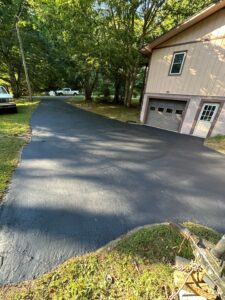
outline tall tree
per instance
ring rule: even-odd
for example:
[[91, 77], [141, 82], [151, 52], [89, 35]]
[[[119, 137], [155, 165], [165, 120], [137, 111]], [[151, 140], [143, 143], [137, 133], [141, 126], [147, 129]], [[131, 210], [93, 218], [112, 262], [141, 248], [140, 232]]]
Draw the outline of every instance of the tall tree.
[[13, 93], [15, 97], [20, 96], [21, 88], [21, 82], [22, 66], [19, 54], [18, 41], [16, 35], [15, 26], [17, 21], [16, 16], [26, 14], [27, 8], [27, 2], [20, 0], [12, 0], [8, 1], [4, 0], [0, 4], [0, 27], [1, 37], [0, 48], [0, 52], [1, 68], [0, 66], [1, 75], [0, 79], [7, 84], [10, 84]]
[[34, 91], [56, 88], [63, 85], [84, 89], [86, 100], [91, 100], [93, 91], [99, 86], [99, 81], [103, 87], [103, 93], [108, 97], [110, 85], [114, 85], [114, 102], [123, 102], [126, 106], [130, 107], [134, 88], [137, 82], [139, 86], [144, 63], [143, 58], [139, 51], [145, 42], [156, 37], [180, 23], [185, 18], [212, 2], [212, 0], [99, 0], [0, 0], [0, 26], [1, 38], [0, 47], [1, 73], [0, 80], [10, 85], [15, 97], [19, 96], [24, 89], [24, 74], [19, 53], [18, 43], [15, 31], [15, 16], [20, 14], [20, 21], [21, 34], [24, 45], [25, 54]]
[[160, 24], [161, 20], [159, 17], [165, 3], [165, 0], [126, 0], [122, 2], [117, 0], [108, 0], [106, 1], [102, 1], [102, 5], [103, 15], [107, 17], [110, 34], [112, 38], [116, 42], [118, 49], [116, 54], [120, 59], [120, 64], [121, 66], [116, 69], [122, 69], [125, 80], [124, 97], [124, 104], [130, 108], [134, 86], [142, 58], [139, 52], [139, 50], [147, 37], [151, 36], [155, 29]]

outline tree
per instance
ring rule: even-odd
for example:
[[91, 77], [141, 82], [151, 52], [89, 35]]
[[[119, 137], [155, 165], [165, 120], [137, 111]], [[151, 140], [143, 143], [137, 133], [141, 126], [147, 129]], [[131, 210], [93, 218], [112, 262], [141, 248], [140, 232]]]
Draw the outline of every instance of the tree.
[[164, 16], [164, 21], [160, 24], [159, 31], [159, 32], [163, 31], [164, 32], [171, 29], [179, 24], [185, 19], [191, 16], [210, 4], [217, 1], [209, 0], [202, 0], [196, 1], [185, 0], [179, 1], [181, 0], [168, 0], [166, 3], [164, 11], [162, 13]]
[[[102, 39], [101, 22], [98, 12], [94, 6], [95, 1], [89, 0], [82, 0], [65, 4], [61, 15], [63, 20], [68, 19], [65, 23], [66, 39], [63, 40], [69, 45], [69, 53], [76, 67], [75, 69], [81, 81], [83, 88], [84, 88], [85, 98], [88, 102], [92, 100], [92, 94], [97, 82], [102, 63], [101, 54]], [[76, 22], [76, 26], [74, 26], [74, 22]]]
[[18, 0], [10, 0], [12, 1], [3, 0], [0, 5], [0, 29], [1, 35], [0, 52], [1, 68], [0, 66], [1, 75], [0, 79], [7, 84], [10, 84], [13, 93], [15, 97], [20, 96], [21, 88], [21, 82], [22, 66], [21, 61], [19, 55], [18, 43], [15, 30], [15, 26], [17, 21], [15, 16], [20, 14], [21, 15], [26, 13], [26, 9], [22, 10], [26, 4], [24, 1]]
[[145, 63], [139, 51], [145, 42], [155, 38], [167, 30], [168, 30], [180, 23], [186, 18], [213, 1], [207, 0], [194, 1], [186, 0], [127, 0], [123, 1], [115, 0], [108, 0], [106, 1], [101, 1], [101, 7], [102, 15], [106, 20], [108, 26], [105, 26], [109, 41], [107, 44], [109, 54], [108, 58], [109, 66], [113, 70], [115, 79], [115, 96], [116, 102], [119, 98], [118, 93], [120, 89], [120, 83], [121, 77], [124, 78], [124, 104], [129, 107], [131, 103], [135, 82], [142, 67]]
[[[116, 65], [115, 69], [119, 71], [123, 76], [125, 80], [124, 89], [124, 104], [128, 107], [130, 107], [132, 98], [135, 81], [139, 70], [141, 66], [142, 58], [138, 50], [142, 47], [147, 36], [149, 37], [151, 33], [158, 25], [161, 21], [158, 17], [161, 10], [165, 2], [164, 0], [157, 0], [153, 1], [145, 0], [127, 0], [122, 2], [117, 0], [109, 1], [102, 1], [102, 14], [107, 17], [108, 22], [107, 26], [109, 29], [109, 35], [112, 41], [116, 41], [117, 51], [114, 47], [112, 51], [116, 50], [114, 55], [115, 59], [112, 63]], [[118, 87], [118, 83], [115, 82], [115, 87]]]
[[180, 23], [186, 18], [213, 1], [206, 0], [92, 0], [1, 0], [0, 5], [0, 26], [1, 38], [0, 47], [1, 73], [0, 80], [11, 86], [14, 96], [18, 97], [26, 89], [23, 71], [15, 29], [16, 15], [20, 15], [20, 25], [25, 54], [33, 90], [38, 92], [59, 87], [67, 84], [72, 87], [84, 89], [86, 100], [91, 101], [93, 97], [93, 91], [100, 87], [106, 98], [110, 99], [109, 90], [114, 86], [114, 103], [123, 102], [127, 107], [131, 106], [131, 102], [135, 85], [141, 91], [141, 81], [143, 77], [145, 61], [139, 50], [145, 42], [151, 40]]

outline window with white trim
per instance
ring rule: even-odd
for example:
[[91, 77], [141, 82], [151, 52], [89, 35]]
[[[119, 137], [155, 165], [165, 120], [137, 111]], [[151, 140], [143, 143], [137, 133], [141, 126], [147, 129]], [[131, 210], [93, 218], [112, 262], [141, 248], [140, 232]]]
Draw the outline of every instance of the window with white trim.
[[172, 75], [181, 75], [184, 63], [186, 56], [186, 51], [181, 51], [183, 52], [175, 52], [173, 55], [172, 62], [170, 67], [170, 71], [169, 74]]
[[216, 109], [216, 105], [205, 105], [202, 112], [200, 119], [202, 121], [209, 121], [209, 123], [212, 119]]

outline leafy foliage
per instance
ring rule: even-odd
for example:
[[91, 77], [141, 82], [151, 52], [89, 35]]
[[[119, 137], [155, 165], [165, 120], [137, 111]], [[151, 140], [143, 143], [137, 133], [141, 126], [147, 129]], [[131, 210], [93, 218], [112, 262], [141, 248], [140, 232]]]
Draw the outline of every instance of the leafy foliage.
[[114, 94], [114, 103], [123, 102], [126, 106], [130, 106], [132, 97], [134, 92], [140, 95], [142, 90], [146, 60], [139, 51], [145, 42], [156, 37], [180, 23], [186, 18], [214, 1], [211, 0], [201, 0], [197, 1], [185, 0], [126, 0], [122, 1], [114, 0], [2, 0], [0, 4], [0, 26], [1, 38], [0, 49], [1, 71], [0, 82], [9, 85], [16, 98], [26, 91], [26, 87], [15, 28], [18, 21], [24, 46], [28, 68], [34, 92], [44, 91], [68, 85], [72, 88], [78, 88], [84, 90], [86, 100], [92, 100], [93, 91], [97, 90], [104, 95], [104, 99], [112, 101], [110, 94]]

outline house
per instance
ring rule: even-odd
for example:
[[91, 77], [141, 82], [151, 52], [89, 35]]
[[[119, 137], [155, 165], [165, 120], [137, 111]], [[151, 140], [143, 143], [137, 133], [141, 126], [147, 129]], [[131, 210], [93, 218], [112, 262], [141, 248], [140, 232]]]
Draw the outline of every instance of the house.
[[142, 123], [150, 126], [205, 138], [210, 136], [225, 135], [225, 0], [209, 6], [185, 21], [180, 25], [144, 46], [141, 52], [149, 57], [149, 64], [140, 119]]

